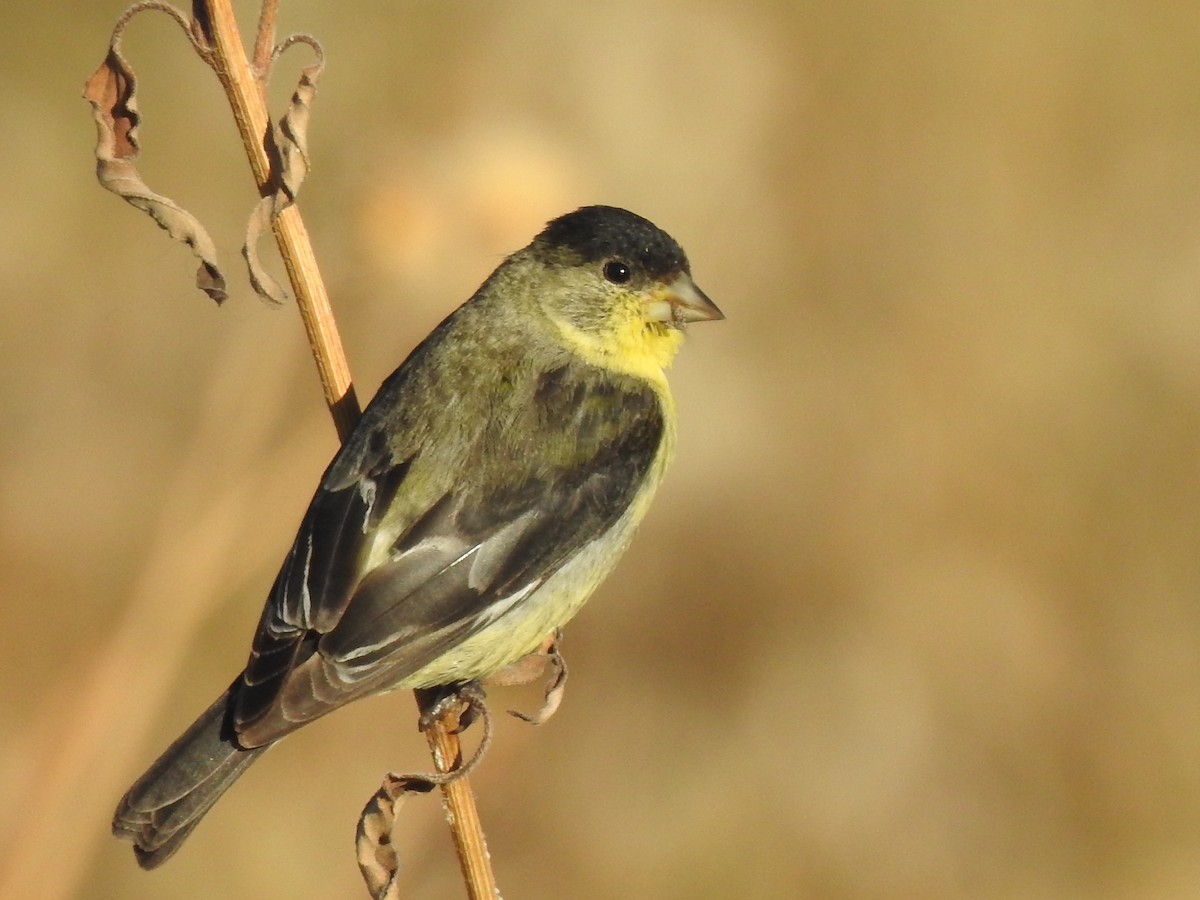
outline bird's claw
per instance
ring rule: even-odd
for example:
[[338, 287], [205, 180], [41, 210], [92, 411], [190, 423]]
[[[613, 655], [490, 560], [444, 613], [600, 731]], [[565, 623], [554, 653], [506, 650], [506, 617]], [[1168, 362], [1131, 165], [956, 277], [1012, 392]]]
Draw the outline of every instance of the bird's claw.
[[452, 733], [457, 734], [462, 733], [486, 711], [484, 706], [486, 695], [482, 686], [478, 681], [468, 682], [421, 690], [421, 712], [418, 722], [419, 730], [424, 733], [454, 712], [458, 711], [457, 724]]

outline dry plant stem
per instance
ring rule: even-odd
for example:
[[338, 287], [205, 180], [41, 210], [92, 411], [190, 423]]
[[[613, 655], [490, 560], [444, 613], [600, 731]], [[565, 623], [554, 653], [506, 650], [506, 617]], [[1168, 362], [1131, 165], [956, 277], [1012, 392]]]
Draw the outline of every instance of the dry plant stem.
[[[452, 834], [470, 900], [494, 900], [500, 896], [469, 779], [466, 775], [440, 786], [445, 799]], [[442, 719], [427, 730], [426, 735], [437, 771], [444, 773], [449, 772], [462, 764], [460, 741], [451, 728], [457, 727], [457, 716]]]
[[[278, 216], [273, 228], [317, 366], [325, 396], [341, 440], [348, 435], [361, 411], [355, 396], [351, 377], [329, 301], [306, 228], [297, 207], [291, 205]], [[271, 169], [265, 138], [269, 130], [269, 119], [263, 86], [247, 61], [230, 0], [205, 0], [203, 5], [214, 53], [215, 68], [228, 97], [257, 184], [262, 190], [269, 181]], [[274, 4], [269, 2], [262, 8], [256, 54], [274, 33], [273, 21]]]
[[252, 62], [254, 71], [259, 78], [263, 78], [267, 76], [275, 41], [275, 24], [277, 16], [278, 0], [263, 0], [259, 20]]
[[[310, 342], [325, 395], [340, 437], [344, 441], [360, 414], [341, 341], [308, 234], [297, 208], [290, 205], [277, 219], [273, 228]], [[257, 183], [262, 190], [270, 178], [270, 161], [264, 140], [270, 126], [263, 85], [247, 60], [230, 0], [204, 0], [203, 4], [217, 72], [227, 94]], [[473, 794], [466, 776], [442, 786], [447, 806], [447, 814], [469, 895], [474, 900], [499, 896]], [[451, 771], [462, 760], [458, 736], [450, 731], [454, 723], [441, 721], [426, 731], [436, 767], [441, 772]], [[277, 0], [264, 0], [255, 47], [255, 65], [264, 76], [271, 53]]]

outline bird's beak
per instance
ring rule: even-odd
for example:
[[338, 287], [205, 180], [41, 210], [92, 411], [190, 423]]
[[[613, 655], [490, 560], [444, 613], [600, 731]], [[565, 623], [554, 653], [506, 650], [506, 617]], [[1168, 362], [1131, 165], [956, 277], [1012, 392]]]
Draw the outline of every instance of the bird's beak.
[[694, 283], [688, 273], [680, 273], [674, 281], [654, 291], [647, 299], [647, 315], [652, 320], [680, 328], [690, 322], [709, 320], [720, 320], [725, 318], [724, 314]]

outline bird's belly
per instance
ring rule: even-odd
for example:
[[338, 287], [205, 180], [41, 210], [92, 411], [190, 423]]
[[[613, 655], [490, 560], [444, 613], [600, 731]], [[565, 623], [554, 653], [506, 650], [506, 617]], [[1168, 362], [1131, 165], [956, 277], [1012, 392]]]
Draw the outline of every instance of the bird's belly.
[[547, 636], [573, 618], [612, 569], [630, 542], [645, 506], [636, 502], [607, 534], [588, 545], [536, 590], [518, 600], [491, 623], [406, 679], [400, 686], [414, 688], [486, 679], [498, 671], [541, 648]]

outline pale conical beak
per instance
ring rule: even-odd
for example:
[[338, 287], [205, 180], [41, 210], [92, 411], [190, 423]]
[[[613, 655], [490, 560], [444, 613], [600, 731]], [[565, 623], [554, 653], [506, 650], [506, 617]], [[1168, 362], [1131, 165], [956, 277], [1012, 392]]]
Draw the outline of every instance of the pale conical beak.
[[649, 318], [678, 328], [691, 322], [710, 320], [721, 320], [726, 317], [715, 304], [694, 283], [688, 273], [681, 273], [675, 280], [656, 291], [647, 304]]

